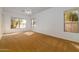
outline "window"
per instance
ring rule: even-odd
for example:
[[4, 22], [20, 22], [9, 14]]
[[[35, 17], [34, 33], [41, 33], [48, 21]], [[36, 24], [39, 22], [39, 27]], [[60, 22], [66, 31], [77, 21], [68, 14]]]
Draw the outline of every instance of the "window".
[[64, 29], [65, 27], [65, 32], [68, 32], [79, 33], [79, 21], [78, 17], [79, 13], [78, 15], [78, 10], [73, 9], [71, 10], [65, 11], [64, 17], [65, 21], [64, 24], [65, 22], [65, 26]]
[[25, 28], [26, 26], [26, 20], [22, 18], [13, 17], [11, 20], [11, 29], [21, 28]]

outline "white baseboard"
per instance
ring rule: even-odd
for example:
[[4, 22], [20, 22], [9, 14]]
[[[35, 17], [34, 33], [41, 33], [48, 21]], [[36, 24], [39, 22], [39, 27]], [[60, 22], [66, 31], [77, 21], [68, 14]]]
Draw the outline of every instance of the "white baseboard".
[[71, 41], [78, 42], [79, 44], [79, 41], [78, 40], [65, 37], [58, 35], [49, 35], [52, 36], [57, 37], [63, 39]]
[[33, 32], [37, 32], [40, 33], [51, 36], [56, 37], [67, 40], [77, 42], [79, 43], [79, 41], [78, 40], [65, 37], [59, 35], [51, 34], [44, 33], [36, 31]]

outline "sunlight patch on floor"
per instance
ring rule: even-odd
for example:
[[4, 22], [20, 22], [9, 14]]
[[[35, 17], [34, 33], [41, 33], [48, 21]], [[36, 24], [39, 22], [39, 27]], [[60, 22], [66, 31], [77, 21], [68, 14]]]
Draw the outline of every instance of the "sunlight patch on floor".
[[72, 43], [71, 43], [75, 48], [79, 49], [79, 45]]
[[34, 32], [26, 32], [23, 34], [30, 36], [34, 34]]

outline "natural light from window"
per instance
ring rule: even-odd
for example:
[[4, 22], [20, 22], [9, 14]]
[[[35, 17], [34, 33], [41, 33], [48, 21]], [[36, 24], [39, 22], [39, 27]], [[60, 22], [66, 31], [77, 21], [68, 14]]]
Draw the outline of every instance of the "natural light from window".
[[26, 28], [26, 23], [27, 23], [26, 19], [18, 18], [15, 17], [11, 19], [11, 29], [22, 28]]

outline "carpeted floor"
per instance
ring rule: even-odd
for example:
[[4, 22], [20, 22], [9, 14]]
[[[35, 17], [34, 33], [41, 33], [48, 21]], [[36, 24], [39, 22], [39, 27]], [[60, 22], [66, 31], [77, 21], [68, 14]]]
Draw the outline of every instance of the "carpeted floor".
[[62, 39], [54, 37], [48, 36], [43, 34], [32, 32], [21, 32], [23, 33], [18, 33], [8, 34], [2, 37], [2, 40], [0, 40], [0, 51], [6, 52], [4, 51], [8, 52], [6, 51], [10, 52], [8, 51], [13, 52], [73, 52], [78, 51], [79, 53], [79, 43], [74, 42]]

